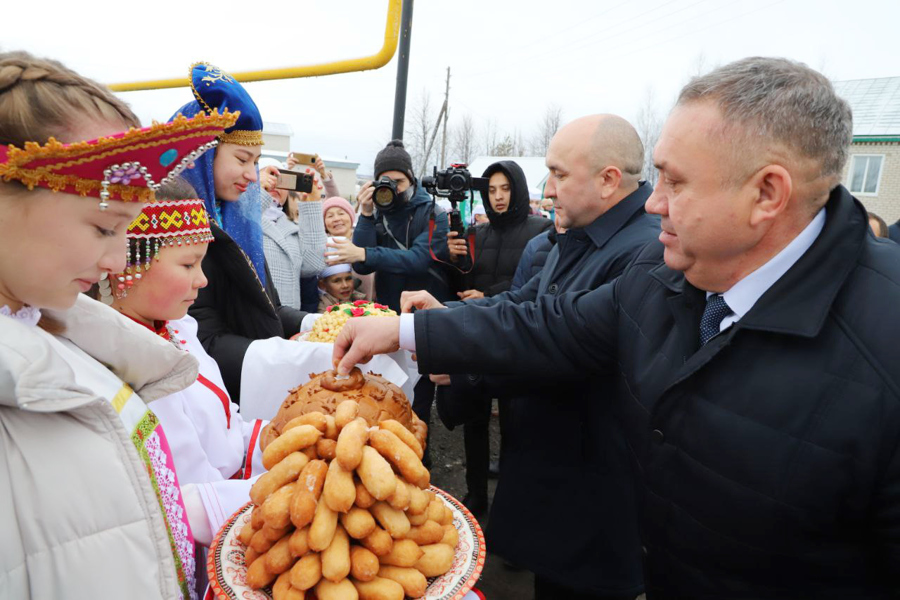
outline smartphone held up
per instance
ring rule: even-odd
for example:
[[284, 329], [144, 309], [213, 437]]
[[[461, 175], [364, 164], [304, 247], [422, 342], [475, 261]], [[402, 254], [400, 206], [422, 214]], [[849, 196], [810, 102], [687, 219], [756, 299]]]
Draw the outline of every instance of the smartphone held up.
[[313, 175], [305, 173], [300, 173], [283, 169], [278, 169], [279, 173], [276, 188], [291, 191], [307, 193], [312, 192], [313, 186]]

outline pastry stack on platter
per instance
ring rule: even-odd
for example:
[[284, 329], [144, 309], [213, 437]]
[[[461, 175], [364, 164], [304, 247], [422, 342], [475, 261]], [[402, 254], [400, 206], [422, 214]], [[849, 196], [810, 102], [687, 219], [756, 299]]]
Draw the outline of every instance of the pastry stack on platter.
[[443, 575], [452, 567], [459, 538], [450, 508], [430, 490], [430, 474], [421, 461], [425, 447], [408, 426], [391, 417], [372, 424], [370, 419], [393, 416], [388, 412], [365, 409], [371, 418], [362, 417], [363, 405], [351, 398], [338, 401], [330, 414], [322, 410], [307, 410], [278, 425], [263, 442], [263, 464], [268, 470], [254, 485], [250, 493], [254, 507], [249, 521], [237, 535], [245, 546], [246, 584], [255, 589], [271, 586], [274, 600], [302, 600], [313, 592], [319, 600], [401, 600], [405, 597], [418, 598], [426, 592], [428, 578]]

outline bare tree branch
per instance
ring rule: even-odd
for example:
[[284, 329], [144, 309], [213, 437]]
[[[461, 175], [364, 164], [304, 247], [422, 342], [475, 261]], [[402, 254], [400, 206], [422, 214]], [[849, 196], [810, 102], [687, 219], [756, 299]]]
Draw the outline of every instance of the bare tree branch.
[[561, 107], [554, 104], [549, 104], [546, 108], [543, 118], [531, 140], [530, 147], [530, 153], [535, 156], [545, 156], [549, 147], [550, 141], [561, 126], [563, 116]]
[[658, 178], [657, 170], [653, 167], [653, 150], [659, 138], [664, 121], [664, 117], [657, 109], [652, 88], [648, 87], [638, 111], [635, 121], [635, 127], [644, 147], [644, 164], [642, 174], [642, 178], [646, 180], [652, 185], [656, 185]]
[[486, 121], [482, 131], [481, 144], [484, 154], [489, 156], [494, 155], [493, 152], [499, 141], [499, 136], [497, 123], [495, 119], [491, 118]]
[[454, 127], [453, 134], [453, 152], [458, 161], [468, 164], [475, 158], [476, 148], [476, 130], [473, 120], [469, 114], [465, 114], [460, 124]]
[[432, 104], [430, 94], [427, 90], [423, 88], [419, 98], [413, 106], [410, 112], [410, 117], [407, 121], [408, 126], [405, 131], [406, 148], [412, 158], [414, 173], [421, 175], [427, 168], [431, 158], [429, 150], [429, 143], [435, 123], [435, 110]]

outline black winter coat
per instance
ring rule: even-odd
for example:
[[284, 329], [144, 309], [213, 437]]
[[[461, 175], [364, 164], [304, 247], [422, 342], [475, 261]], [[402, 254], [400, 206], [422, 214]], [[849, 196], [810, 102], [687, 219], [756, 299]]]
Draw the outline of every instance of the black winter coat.
[[[548, 369], [564, 376], [579, 376], [586, 371], [611, 374], [616, 380], [616, 394], [596, 400], [613, 403], [638, 468], [647, 598], [895, 598], [900, 590], [900, 350], [900, 324], [895, 315], [900, 302], [900, 246], [869, 235], [866, 210], [840, 186], [828, 200], [826, 225], [809, 250], [765, 293], [741, 320], [699, 348], [699, 323], [706, 295], [662, 263], [663, 245], [653, 242], [615, 283], [586, 294], [568, 295], [536, 306], [503, 304], [488, 310], [473, 307], [416, 313], [415, 323], [419, 365], [423, 372], [467, 372], [477, 368], [514, 372], [523, 377]], [[549, 424], [541, 443], [554, 444], [565, 434]]]
[[531, 239], [552, 227], [552, 223], [547, 219], [529, 214], [529, 195], [525, 176], [520, 166], [512, 161], [501, 161], [488, 167], [483, 175], [486, 179], [498, 171], [504, 173], [510, 182], [510, 205], [505, 213], [496, 213], [486, 199], [484, 203], [489, 222], [475, 226], [475, 265], [465, 276], [456, 278], [456, 291], [474, 289], [483, 292], [485, 296], [493, 296], [509, 289], [525, 247]]
[[900, 221], [899, 221], [889, 226], [888, 230], [889, 234], [889, 239], [890, 239], [897, 243], [900, 243]]
[[510, 287], [510, 291], [518, 291], [543, 269], [551, 250], [557, 241], [557, 234], [555, 229], [551, 229], [532, 239], [526, 246], [521, 257]]
[[198, 336], [205, 349], [218, 365], [228, 392], [233, 401], [240, 404], [241, 377], [243, 361], [248, 347], [253, 341], [275, 337], [289, 337], [299, 332], [302, 320], [307, 313], [281, 305], [266, 265], [266, 287], [262, 285], [246, 255], [236, 242], [215, 223], [211, 223], [214, 240], [202, 262], [202, 269], [208, 280], [208, 285], [199, 291], [198, 297], [188, 313], [198, 321]]
[[[504, 428], [501, 449], [501, 474], [491, 508], [486, 540], [491, 552], [568, 588], [604, 595], [641, 594], [643, 581], [633, 482], [624, 436], [612, 417], [609, 402], [596, 402], [596, 394], [609, 397], [610, 379], [557, 378], [552, 368], [538, 367], [543, 377], [540, 383], [505, 377], [452, 376], [454, 396], [464, 398], [477, 394], [510, 399], [503, 407], [508, 426]], [[653, 189], [645, 183], [586, 228], [559, 235], [542, 272], [518, 292], [508, 292], [489, 299], [465, 302], [485, 307], [508, 301], [520, 304], [568, 292], [592, 290], [618, 277], [644, 246], [659, 236], [659, 218], [646, 213], [643, 206]]]

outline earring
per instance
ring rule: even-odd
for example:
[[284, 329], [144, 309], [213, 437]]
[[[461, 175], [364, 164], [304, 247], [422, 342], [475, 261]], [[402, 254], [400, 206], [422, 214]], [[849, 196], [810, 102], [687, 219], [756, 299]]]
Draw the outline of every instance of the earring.
[[108, 182], [105, 178], [101, 185], [99, 208], [101, 212], [106, 210], [109, 206], [108, 201], [110, 195], [108, 191]]
[[113, 302], [113, 293], [109, 279], [109, 275], [107, 272], [103, 272], [98, 283], [100, 296], [100, 301], [107, 305], [111, 305]]

